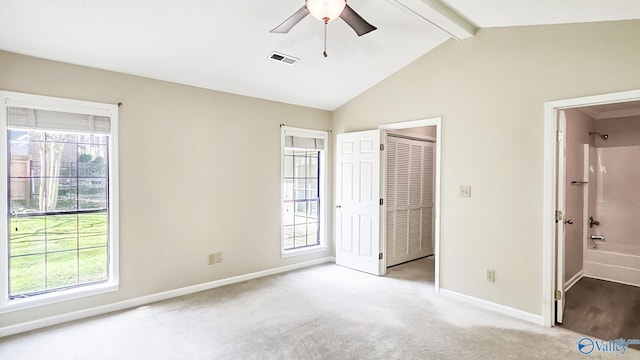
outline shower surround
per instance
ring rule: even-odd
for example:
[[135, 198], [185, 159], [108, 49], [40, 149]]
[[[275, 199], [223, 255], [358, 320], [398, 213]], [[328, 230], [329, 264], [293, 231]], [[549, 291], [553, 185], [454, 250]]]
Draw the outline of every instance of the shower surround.
[[[640, 146], [592, 147], [589, 152], [589, 212], [600, 224], [589, 228], [584, 255], [584, 275], [591, 277], [633, 285], [640, 286], [640, 192], [638, 188], [640, 184]], [[591, 241], [591, 235], [604, 235], [605, 241]]]

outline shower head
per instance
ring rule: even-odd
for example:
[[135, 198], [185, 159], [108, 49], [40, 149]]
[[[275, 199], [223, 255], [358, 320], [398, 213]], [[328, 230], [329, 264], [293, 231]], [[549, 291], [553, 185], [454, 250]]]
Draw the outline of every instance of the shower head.
[[589, 132], [589, 135], [597, 135], [601, 137], [602, 139], [606, 141], [609, 137], [609, 135], [607, 134], [602, 134], [598, 132]]

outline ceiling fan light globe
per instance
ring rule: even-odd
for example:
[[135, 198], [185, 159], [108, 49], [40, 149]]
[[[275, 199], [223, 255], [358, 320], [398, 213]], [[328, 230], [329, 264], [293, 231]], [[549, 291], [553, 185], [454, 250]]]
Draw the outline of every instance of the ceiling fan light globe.
[[328, 22], [333, 20], [339, 17], [343, 12], [346, 5], [346, 0], [306, 0], [306, 6], [309, 11], [313, 17], [319, 20], [324, 22]]

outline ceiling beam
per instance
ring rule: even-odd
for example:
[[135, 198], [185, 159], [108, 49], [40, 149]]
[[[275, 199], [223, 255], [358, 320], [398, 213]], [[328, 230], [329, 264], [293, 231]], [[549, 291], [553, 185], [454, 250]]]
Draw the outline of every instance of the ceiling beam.
[[437, 0], [391, 0], [415, 15], [437, 27], [455, 39], [460, 40], [466, 39], [474, 36], [476, 31], [476, 27], [446, 6]]

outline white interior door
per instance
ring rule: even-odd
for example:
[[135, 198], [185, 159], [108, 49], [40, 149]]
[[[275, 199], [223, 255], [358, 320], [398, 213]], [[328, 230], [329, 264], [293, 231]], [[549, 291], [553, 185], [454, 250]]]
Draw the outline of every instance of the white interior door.
[[383, 264], [380, 240], [381, 227], [380, 223], [381, 211], [380, 196], [381, 130], [372, 130], [337, 135], [336, 178], [336, 235], [336, 264], [376, 275], [384, 275], [386, 270]]
[[556, 321], [562, 324], [565, 304], [564, 278], [565, 266], [565, 219], [566, 205], [565, 201], [566, 171], [566, 119], [564, 111], [560, 111], [558, 121], [557, 152], [558, 156], [557, 183], [557, 215], [556, 219], [557, 237], [556, 287]]

